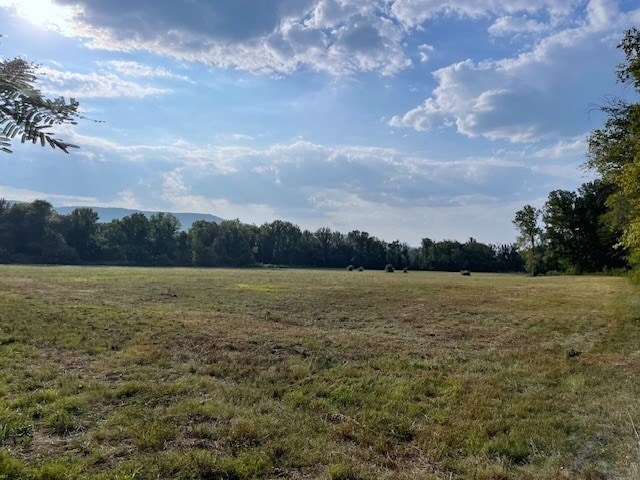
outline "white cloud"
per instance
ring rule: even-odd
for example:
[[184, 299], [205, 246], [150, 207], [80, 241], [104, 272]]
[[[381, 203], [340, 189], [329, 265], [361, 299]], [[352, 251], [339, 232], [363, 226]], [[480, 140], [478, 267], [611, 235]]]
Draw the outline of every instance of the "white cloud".
[[[198, 61], [225, 68], [236, 68], [257, 72], [291, 72], [300, 68], [307, 68], [332, 74], [347, 74], [358, 71], [376, 71], [386, 74], [392, 74], [410, 65], [410, 60], [405, 56], [401, 41], [406, 32], [394, 19], [385, 17], [384, 0], [341, 2], [330, 0], [263, 0], [258, 6], [251, 0], [223, 0], [216, 2], [197, 0], [182, 3], [166, 0], [134, 4], [130, 3], [98, 2], [87, 0], [57, 0], [57, 5], [69, 7], [74, 27], [73, 35], [87, 39], [90, 46], [108, 50], [131, 51], [143, 50], [190, 61]], [[6, 3], [17, 4], [16, 0], [1, 0]]]
[[435, 48], [431, 45], [425, 44], [423, 44], [418, 46], [419, 53], [420, 57], [420, 62], [422, 63], [426, 63], [429, 59], [432, 52], [434, 52]]
[[[535, 156], [526, 162], [520, 153], [507, 157], [470, 158], [454, 161], [443, 161], [407, 155], [398, 150], [357, 146], [331, 147], [303, 141], [258, 148], [235, 146], [199, 146], [183, 142], [173, 142], [169, 145], [119, 145], [83, 137], [72, 140], [83, 145], [94, 159], [110, 158], [110, 162], [144, 164], [150, 165], [140, 170], [146, 173], [151, 169], [153, 178], [145, 178], [148, 194], [165, 200], [182, 196], [225, 198], [233, 204], [247, 203], [260, 204], [267, 197], [273, 209], [302, 209], [311, 213], [318, 191], [329, 190], [341, 191], [371, 202], [383, 202], [389, 205], [434, 207], [467, 202], [471, 191], [477, 198], [506, 199], [518, 197], [532, 173], [529, 163], [536, 164]], [[549, 178], [538, 177], [541, 182]]]
[[540, 33], [548, 30], [550, 26], [530, 18], [524, 17], [502, 16], [497, 19], [489, 28], [489, 34], [496, 36], [506, 36], [525, 33]]
[[254, 137], [249, 135], [243, 134], [234, 134], [230, 137], [235, 141], [254, 141], [255, 139]]
[[428, 237], [434, 240], [453, 239], [463, 241], [471, 237], [483, 242], [500, 242], [511, 243], [515, 238], [515, 232], [511, 220], [525, 202], [496, 202], [492, 199], [477, 199], [473, 202], [461, 200], [455, 205], [428, 206], [396, 206], [377, 201], [368, 200], [354, 194], [349, 194], [339, 190], [323, 190], [318, 193], [314, 200], [322, 215], [313, 219], [298, 218], [294, 220], [304, 228], [312, 229], [327, 225], [336, 230], [344, 232], [355, 230], [366, 231], [387, 241], [398, 239], [409, 242], [412, 246], [418, 246], [422, 238]]
[[278, 219], [282, 220], [274, 209], [267, 204], [245, 203], [234, 203], [224, 198], [213, 198], [200, 195], [180, 194], [182, 195], [165, 195], [166, 202], [160, 210], [164, 209], [175, 212], [211, 213], [225, 219], [240, 219], [243, 223], [252, 224], [259, 224]]
[[552, 17], [568, 16], [576, 6], [580, 4], [581, 0], [396, 0], [392, 5], [391, 10], [397, 19], [403, 23], [407, 28], [414, 28], [438, 16], [455, 16], [472, 18], [509, 15], [520, 13], [528, 13], [545, 12]]
[[184, 181], [180, 169], [167, 172], [161, 174], [163, 178], [162, 196], [166, 199], [169, 199], [188, 194], [189, 190]]
[[137, 197], [135, 192], [131, 189], [127, 189], [118, 193], [117, 197], [110, 201], [105, 202], [101, 202], [99, 206], [114, 207], [126, 208], [131, 209], [137, 209], [139, 210], [143, 208], [141, 203]]
[[83, 73], [66, 71], [44, 66], [37, 71], [42, 75], [39, 80], [41, 89], [48, 94], [85, 99], [94, 98], [117, 98], [121, 97], [140, 98], [166, 94], [170, 90], [149, 85], [144, 85], [123, 79], [116, 75], [106, 72], [95, 72], [87, 74]]
[[120, 73], [126, 76], [140, 78], [138, 77], [166, 78], [177, 79], [194, 83], [187, 77], [173, 73], [163, 68], [143, 64], [133, 61], [109, 61], [101, 64], [107, 68], [111, 68]]
[[63, 33], [67, 34], [71, 34], [73, 17], [79, 11], [71, 5], [66, 8], [56, 4], [53, 0], [24, 0], [20, 1], [12, 0], [0, 0], [0, 6], [8, 9], [18, 15], [28, 20], [35, 25]]
[[615, 23], [617, 18], [620, 14], [617, 3], [613, 0], [590, 0], [587, 6], [588, 22], [594, 27], [598, 29], [604, 29], [608, 28]]
[[[92, 0], [55, 0], [55, 8], [65, 8], [66, 23], [72, 26], [64, 29], [65, 34], [84, 38], [92, 47], [115, 51], [146, 51], [179, 59], [202, 62], [225, 68], [234, 68], [263, 73], [289, 73], [299, 69], [309, 69], [336, 75], [375, 71], [384, 75], [392, 75], [411, 66], [411, 61], [405, 51], [405, 41], [417, 30], [429, 27], [428, 23], [439, 16], [498, 18], [490, 30], [497, 35], [527, 31], [541, 31], [545, 26], [537, 20], [525, 20], [527, 16], [545, 17], [550, 24], [556, 24], [582, 4], [581, 0], [263, 0], [257, 4], [252, 0], [185, 1], [159, 0], [152, 2], [100, 2]], [[606, 23], [615, 13], [610, 11], [610, 0], [592, 0], [588, 6], [591, 24]], [[132, 65], [120, 65], [124, 70], [146, 76], [157, 75], [159, 71], [151, 72]], [[1, 0], [0, 5], [12, 5], [19, 15], [27, 16], [26, 11], [17, 0]], [[430, 50], [424, 47], [420, 52], [421, 62], [426, 61]], [[54, 0], [36, 0], [44, 5], [54, 5]]]
[[539, 41], [532, 49], [514, 57], [500, 60], [475, 62], [470, 59], [441, 68], [433, 73], [437, 85], [425, 102], [402, 115], [395, 115], [389, 122], [392, 127], [409, 127], [419, 131], [429, 130], [439, 125], [455, 125], [458, 132], [469, 137], [481, 136], [494, 140], [504, 139], [513, 142], [537, 141], [546, 137], [576, 136], [584, 127], [578, 119], [585, 118], [588, 105], [598, 99], [594, 97], [594, 86], [602, 85], [604, 95], [611, 82], [611, 74], [617, 61], [611, 54], [615, 46], [615, 34], [628, 25], [631, 14], [624, 15], [606, 7], [609, 2], [604, 0], [593, 0], [589, 3], [585, 24], [575, 28], [563, 30]]
[[553, 159], [570, 156], [576, 157], [584, 155], [587, 150], [587, 137], [586, 134], [574, 138], [564, 139], [551, 146], [540, 149], [535, 152], [534, 156], [538, 158], [546, 158]]
[[36, 199], [46, 200], [58, 206], [69, 206], [87, 204], [91, 204], [96, 202], [96, 198], [83, 196], [79, 196], [59, 194], [48, 192], [17, 188], [0, 184], [0, 198], [15, 201], [26, 202], [30, 202]]
[[555, 178], [557, 182], [563, 179], [566, 183], [570, 183], [576, 185], [592, 179], [596, 176], [592, 174], [587, 174], [586, 172], [582, 171], [574, 164], [553, 164], [551, 165], [537, 165], [532, 167], [532, 172]]

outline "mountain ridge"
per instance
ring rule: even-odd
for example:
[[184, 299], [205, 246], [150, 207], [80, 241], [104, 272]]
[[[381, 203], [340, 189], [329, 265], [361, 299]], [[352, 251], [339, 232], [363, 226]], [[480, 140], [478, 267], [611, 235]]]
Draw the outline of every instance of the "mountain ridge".
[[108, 223], [116, 219], [121, 219], [129, 215], [136, 213], [143, 213], [146, 217], [159, 213], [170, 213], [176, 216], [180, 222], [182, 230], [187, 231], [194, 222], [201, 220], [218, 223], [224, 220], [220, 217], [211, 214], [186, 212], [168, 212], [145, 210], [116, 207], [80, 206], [53, 206], [57, 213], [61, 215], [67, 215], [77, 208], [90, 208], [98, 214], [99, 218], [98, 223]]

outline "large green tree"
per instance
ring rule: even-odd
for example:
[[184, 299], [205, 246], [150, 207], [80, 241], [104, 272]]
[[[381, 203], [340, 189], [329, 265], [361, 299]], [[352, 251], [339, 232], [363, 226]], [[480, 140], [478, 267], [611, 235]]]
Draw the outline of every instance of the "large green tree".
[[99, 216], [95, 211], [90, 208], [76, 208], [70, 214], [60, 218], [60, 230], [68, 246], [74, 248], [78, 255], [80, 260], [85, 261], [94, 261], [98, 259], [99, 253], [99, 248], [96, 237], [97, 233]]
[[221, 265], [221, 260], [216, 249], [217, 242], [216, 241], [220, 234], [220, 227], [216, 223], [203, 220], [200, 220], [193, 223], [188, 233], [192, 252], [192, 261], [193, 265], [211, 267]]
[[214, 248], [218, 257], [223, 265], [236, 267], [253, 265], [255, 262], [254, 249], [257, 233], [256, 227], [241, 223], [238, 219], [221, 221], [218, 227], [218, 234], [214, 242]]
[[67, 101], [62, 97], [50, 99], [43, 96], [41, 92], [35, 85], [37, 78], [35, 65], [22, 59], [0, 60], [0, 151], [11, 153], [11, 142], [17, 138], [23, 143], [28, 141], [50, 146], [68, 153], [69, 149], [77, 146], [56, 137], [51, 128], [57, 125], [68, 124], [75, 124], [78, 117], [78, 103], [74, 98]]
[[599, 272], [606, 268], [620, 268], [626, 265], [624, 249], [615, 248], [619, 232], [612, 231], [609, 224], [604, 220], [610, 212], [605, 202], [614, 191], [610, 185], [599, 180], [582, 184], [577, 193], [564, 190], [553, 190], [544, 206], [542, 216], [545, 226], [545, 238], [547, 245], [547, 261], [550, 267], [578, 273], [589, 272]]
[[374, 236], [370, 236], [368, 232], [355, 230], [348, 233], [346, 240], [352, 252], [350, 263], [367, 268], [384, 268], [387, 262], [387, 244], [383, 241]]
[[625, 265], [624, 250], [614, 248], [617, 241], [617, 235], [604, 220], [608, 211], [606, 200], [613, 191], [611, 186], [599, 180], [582, 184], [577, 193], [564, 190], [551, 191], [543, 209], [543, 219], [545, 226], [545, 237], [547, 245], [547, 261], [550, 267], [578, 273], [602, 271], [605, 267], [618, 268]]
[[464, 264], [462, 268], [464, 269], [476, 271], [488, 271], [495, 270], [497, 266], [496, 251], [490, 246], [480, 242], [470, 237], [466, 243], [462, 245], [462, 249], [464, 256]]
[[286, 265], [300, 265], [302, 233], [299, 227], [291, 222], [276, 220], [272, 222], [263, 224], [259, 229], [257, 236], [257, 260], [263, 263]]
[[177, 217], [171, 213], [160, 212], [152, 215], [149, 219], [149, 231], [150, 249], [152, 257], [152, 262], [157, 265], [170, 265], [174, 264], [178, 251], [178, 236], [181, 226]]
[[152, 259], [151, 246], [151, 228], [149, 220], [143, 213], [134, 213], [119, 220], [115, 219], [104, 226], [103, 233], [106, 249], [111, 259], [115, 261], [133, 265], [145, 265], [151, 263]]
[[542, 211], [530, 205], [526, 205], [516, 213], [513, 222], [520, 233], [518, 240], [525, 249], [525, 260], [526, 266], [532, 275], [536, 275], [539, 269], [539, 265], [541, 260], [539, 251], [541, 246], [542, 241], [541, 237], [542, 231], [538, 223]]
[[[622, 232], [618, 245], [629, 250], [629, 261], [635, 267], [636, 272], [640, 272], [640, 103], [634, 103], [619, 98], [609, 102], [600, 109], [608, 115], [604, 127], [595, 130], [590, 134], [588, 144], [588, 166], [596, 170], [602, 177], [603, 181], [611, 185], [615, 191], [607, 198], [607, 205], [610, 209], [607, 218], [613, 229], [618, 229]], [[626, 32], [618, 47], [625, 54], [625, 61], [618, 66], [617, 73], [619, 81], [632, 87], [636, 96], [640, 91], [640, 30], [633, 28]]]

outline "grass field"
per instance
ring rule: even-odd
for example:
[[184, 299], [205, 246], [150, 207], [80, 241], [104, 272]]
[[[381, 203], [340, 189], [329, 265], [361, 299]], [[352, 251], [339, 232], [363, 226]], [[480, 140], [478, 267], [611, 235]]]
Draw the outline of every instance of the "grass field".
[[402, 273], [295, 270], [219, 270], [0, 266], [0, 479], [197, 479], [306, 478], [361, 479], [571, 479], [640, 478], [640, 292], [621, 277], [534, 277], [486, 274]]

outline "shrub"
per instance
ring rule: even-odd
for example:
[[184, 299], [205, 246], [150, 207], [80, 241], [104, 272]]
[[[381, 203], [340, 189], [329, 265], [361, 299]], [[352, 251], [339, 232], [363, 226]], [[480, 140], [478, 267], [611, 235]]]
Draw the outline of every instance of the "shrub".
[[393, 273], [395, 270], [392, 264], [387, 264], [385, 267], [385, 272], [389, 273]]
[[347, 268], [348, 271], [352, 271], [354, 270], [354, 266], [352, 265], [348, 265]]

